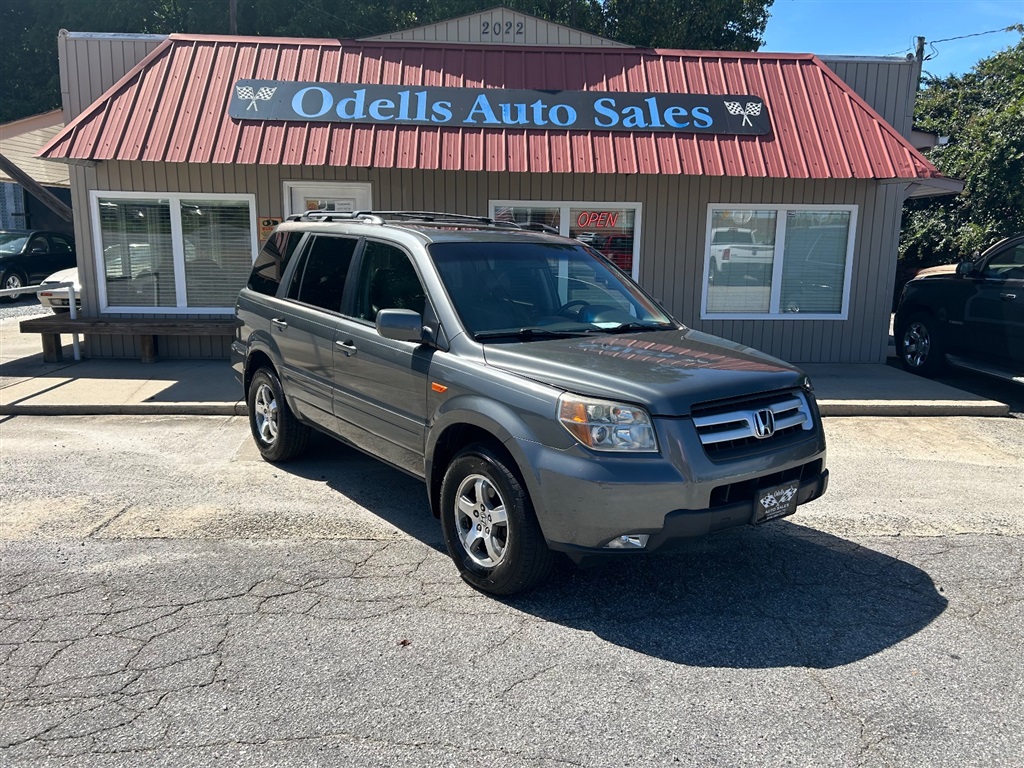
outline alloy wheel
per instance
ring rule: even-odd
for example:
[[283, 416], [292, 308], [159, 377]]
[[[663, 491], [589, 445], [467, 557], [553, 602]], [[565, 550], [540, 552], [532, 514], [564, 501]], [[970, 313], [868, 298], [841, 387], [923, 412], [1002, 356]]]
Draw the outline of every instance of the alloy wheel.
[[254, 407], [257, 431], [261, 439], [268, 445], [273, 444], [278, 434], [278, 410], [276, 398], [273, 390], [268, 384], [264, 383], [258, 387], [254, 401]]
[[903, 357], [909, 365], [917, 369], [926, 363], [931, 347], [931, 337], [927, 326], [920, 322], [913, 322], [905, 329], [903, 337]]
[[462, 481], [457, 491], [455, 515], [456, 529], [460, 543], [468, 556], [476, 565], [490, 569], [501, 563], [507, 550], [509, 533], [507, 513], [504, 501], [495, 485], [483, 475], [471, 474]]

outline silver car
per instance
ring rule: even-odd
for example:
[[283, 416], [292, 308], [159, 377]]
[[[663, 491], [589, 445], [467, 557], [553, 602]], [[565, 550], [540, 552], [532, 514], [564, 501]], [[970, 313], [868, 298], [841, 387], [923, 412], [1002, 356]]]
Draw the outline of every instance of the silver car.
[[795, 367], [746, 347], [686, 328], [670, 316], [625, 274], [581, 242], [486, 219], [441, 214], [365, 213], [297, 215], [280, 225], [261, 253], [236, 305], [240, 326], [232, 357], [247, 400], [253, 436], [264, 458], [280, 463], [302, 454], [312, 429], [321, 430], [424, 480], [431, 508], [441, 522], [448, 550], [463, 578], [477, 589], [504, 596], [535, 586], [547, 576], [555, 551], [577, 560], [649, 552], [677, 539], [778, 519], [825, 493], [827, 483], [824, 435], [809, 379]]

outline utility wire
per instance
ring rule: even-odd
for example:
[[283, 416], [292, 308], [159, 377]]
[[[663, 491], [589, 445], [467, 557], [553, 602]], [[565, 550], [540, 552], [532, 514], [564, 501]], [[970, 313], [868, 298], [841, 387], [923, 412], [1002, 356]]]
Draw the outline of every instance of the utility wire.
[[[935, 44], [991, 34], [1015, 31], [1021, 29], [1021, 25], [1011, 25], [1009, 27], [969, 34], [943, 39], [927, 41], [930, 46]], [[914, 51], [914, 46], [907, 46], [909, 47], [884, 55], [889, 56], [894, 56]]]

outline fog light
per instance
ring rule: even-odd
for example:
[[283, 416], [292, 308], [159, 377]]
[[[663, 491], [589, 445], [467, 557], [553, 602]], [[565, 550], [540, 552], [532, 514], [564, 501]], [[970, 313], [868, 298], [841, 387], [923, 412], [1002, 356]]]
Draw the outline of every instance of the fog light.
[[605, 548], [616, 549], [641, 549], [645, 548], [650, 537], [647, 533], [637, 535], [625, 535], [615, 538], [605, 545]]

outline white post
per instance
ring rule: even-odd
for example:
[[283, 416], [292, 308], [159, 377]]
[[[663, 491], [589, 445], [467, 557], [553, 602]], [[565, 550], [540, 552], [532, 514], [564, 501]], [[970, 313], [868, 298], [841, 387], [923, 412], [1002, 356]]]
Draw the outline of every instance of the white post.
[[[75, 288], [73, 283], [68, 283], [69, 305], [70, 316], [72, 320], [77, 319], [77, 302]], [[76, 362], [81, 360], [79, 336], [76, 330], [72, 332], [73, 350], [73, 357]]]

